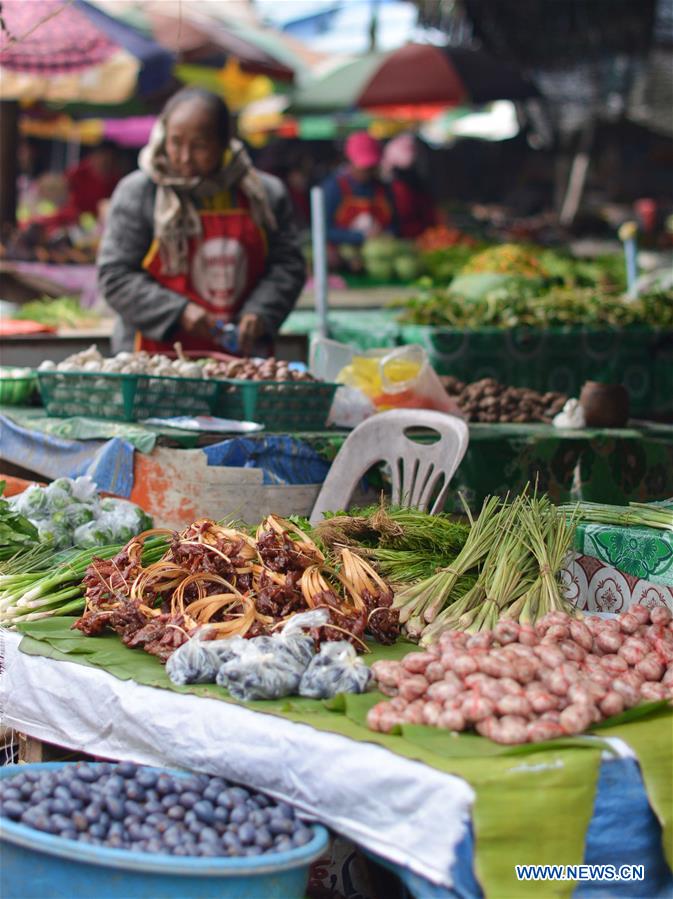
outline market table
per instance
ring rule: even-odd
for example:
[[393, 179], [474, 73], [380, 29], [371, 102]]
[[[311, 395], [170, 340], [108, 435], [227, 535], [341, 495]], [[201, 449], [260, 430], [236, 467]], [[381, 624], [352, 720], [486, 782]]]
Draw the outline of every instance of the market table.
[[[198, 687], [163, 690], [119, 678], [135, 676], [118, 668], [118, 678], [98, 667], [75, 663], [36, 640], [27, 640], [29, 653], [49, 652], [52, 658], [19, 651], [20, 635], [5, 632], [2, 694], [6, 724], [32, 736], [92, 754], [145, 763], [189, 768], [226, 776], [291, 802], [304, 814], [321, 821], [394, 866], [416, 896], [474, 899], [483, 895], [472, 871], [474, 846], [469, 817], [477, 828], [477, 874], [492, 886], [502, 875], [514, 884], [512, 865], [541, 859], [550, 863], [645, 864], [646, 881], [611, 887], [610, 897], [667, 897], [673, 882], [661, 852], [661, 831], [644, 795], [641, 777], [629, 746], [651, 744], [651, 733], [661, 734], [663, 754], [670, 750], [670, 719], [642, 719], [639, 744], [621, 726], [606, 741], [618, 757], [601, 759], [601, 748], [552, 748], [529, 756], [468, 758], [434, 753], [420, 740], [407, 746], [405, 739], [364, 732], [340, 714], [313, 714], [292, 700], [271, 704], [272, 715], [208, 695], [219, 688]], [[488, 896], [570, 896], [572, 885], [558, 883], [511, 891], [499, 884]], [[651, 800], [660, 813], [670, 790], [649, 764], [643, 769]], [[156, 659], [127, 649], [123, 652], [146, 671], [138, 679], [161, 685], [162, 670]], [[606, 886], [583, 883], [574, 896], [601, 896]], [[525, 859], [512, 854], [522, 844], [527, 852]], [[476, 794], [466, 781], [476, 778], [479, 784]]]
[[[673, 495], [673, 426], [642, 422], [637, 426], [621, 429], [560, 430], [543, 424], [470, 424], [470, 445], [454, 479], [448, 503], [450, 509], [463, 511], [457, 492], [461, 492], [474, 510], [478, 509], [486, 495], [520, 491], [529, 482], [536, 482], [556, 502], [583, 500], [622, 504], [632, 501], [650, 501]], [[193, 433], [90, 419], [53, 419], [37, 408], [1, 407], [0, 413], [25, 431], [24, 437], [30, 444], [42, 442], [44, 433], [72, 439], [80, 437], [87, 441], [116, 439], [130, 442], [139, 452], [153, 450], [158, 438], [169, 438], [172, 446], [194, 447], [198, 443]], [[266, 465], [270, 458], [258, 459], [256, 454], [274, 437], [281, 438], [299, 454], [299, 462], [280, 481], [275, 468], [270, 483], [315, 484], [322, 480], [349, 432], [338, 430], [327, 430], [279, 435], [268, 434], [250, 435], [236, 445], [240, 450], [236, 464], [245, 467]], [[24, 442], [15, 452], [8, 444], [0, 449], [0, 459], [21, 466], [26, 451]], [[50, 465], [56, 464], [59, 450], [55, 442], [49, 449]]]

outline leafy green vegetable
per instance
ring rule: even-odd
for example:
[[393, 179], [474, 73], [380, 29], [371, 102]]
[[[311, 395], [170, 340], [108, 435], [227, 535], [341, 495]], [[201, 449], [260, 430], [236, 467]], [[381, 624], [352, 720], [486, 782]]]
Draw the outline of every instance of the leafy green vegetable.
[[[13, 557], [18, 553], [28, 551], [38, 543], [39, 539], [37, 530], [28, 519], [15, 510], [5, 499], [0, 499], [0, 560], [4, 561]], [[4, 493], [6, 483], [3, 479], [0, 483], [0, 498]]]

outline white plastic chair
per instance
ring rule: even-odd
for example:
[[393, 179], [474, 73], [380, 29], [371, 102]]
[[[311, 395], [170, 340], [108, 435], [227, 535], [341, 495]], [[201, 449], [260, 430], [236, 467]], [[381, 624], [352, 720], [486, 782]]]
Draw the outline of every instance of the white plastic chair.
[[[467, 449], [469, 441], [468, 427], [462, 419], [448, 414], [427, 410], [393, 410], [374, 415], [357, 426], [346, 439], [330, 469], [314, 506], [310, 520], [313, 525], [322, 518], [325, 512], [347, 508], [356, 486], [365, 473], [378, 462], [387, 462], [392, 472], [392, 504], [426, 510], [438, 487], [439, 491], [432, 506], [431, 514], [442, 510], [450, 482]], [[440, 438], [433, 443], [420, 443], [407, 436], [406, 430], [422, 428], [435, 432]]]

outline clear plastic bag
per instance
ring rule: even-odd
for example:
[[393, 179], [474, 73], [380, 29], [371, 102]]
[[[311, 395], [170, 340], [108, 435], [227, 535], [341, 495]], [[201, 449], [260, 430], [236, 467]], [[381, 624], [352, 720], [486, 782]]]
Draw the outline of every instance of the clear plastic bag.
[[281, 698], [296, 693], [302, 676], [314, 656], [313, 638], [303, 633], [303, 629], [316, 627], [326, 623], [329, 617], [325, 609], [320, 609], [293, 616], [280, 633], [270, 637], [260, 637], [241, 641], [235, 648], [235, 655], [220, 666], [216, 681], [219, 685], [226, 687], [234, 698], [244, 701]]
[[196, 632], [190, 639], [175, 650], [169, 658], [166, 664], [166, 671], [173, 684], [182, 685], [202, 683], [214, 683], [219, 669], [224, 661], [232, 658], [236, 641], [245, 642], [240, 637], [227, 640], [207, 640], [208, 628], [204, 628]]
[[306, 665], [297, 659], [288, 648], [285, 642], [271, 637], [258, 637], [244, 642], [237, 656], [222, 664], [217, 674], [216, 680], [217, 684], [226, 687], [234, 698], [245, 701], [281, 698], [296, 692]]
[[302, 676], [299, 687], [299, 695], [310, 698], [330, 698], [339, 693], [362, 693], [366, 691], [372, 676], [370, 669], [358, 656], [353, 646], [348, 641], [324, 642], [319, 653], [315, 656]]
[[326, 609], [323, 608], [293, 615], [280, 632], [272, 638], [284, 642], [289, 652], [307, 667], [315, 654], [315, 647], [313, 638], [303, 632], [329, 623], [330, 619], [329, 613]]
[[361, 391], [371, 400], [377, 411], [400, 408], [415, 408], [436, 410], [456, 415], [461, 415], [458, 405], [448, 394], [430, 363], [425, 349], [421, 345], [412, 344], [390, 349], [373, 349], [362, 352], [354, 352], [350, 361], [338, 374], [336, 381]]

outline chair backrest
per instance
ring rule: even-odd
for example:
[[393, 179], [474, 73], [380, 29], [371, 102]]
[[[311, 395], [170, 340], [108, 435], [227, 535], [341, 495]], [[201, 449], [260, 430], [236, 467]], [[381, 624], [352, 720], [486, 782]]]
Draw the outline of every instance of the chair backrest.
[[[391, 410], [374, 415], [356, 427], [347, 438], [332, 465], [312, 511], [311, 524], [319, 521], [327, 511], [346, 509], [357, 484], [364, 474], [378, 462], [387, 462], [392, 472], [392, 504], [427, 510], [431, 500], [436, 496], [431, 512], [441, 511], [451, 479], [466, 452], [469, 440], [469, 432], [464, 420], [435, 410]], [[415, 428], [424, 428], [435, 432], [439, 439], [432, 443], [422, 443], [410, 438], [406, 432]]]

